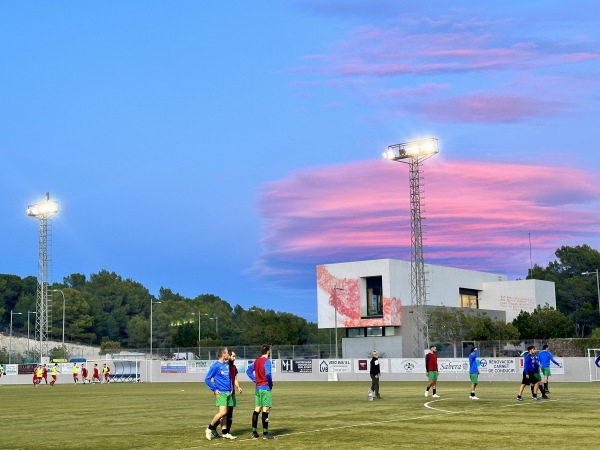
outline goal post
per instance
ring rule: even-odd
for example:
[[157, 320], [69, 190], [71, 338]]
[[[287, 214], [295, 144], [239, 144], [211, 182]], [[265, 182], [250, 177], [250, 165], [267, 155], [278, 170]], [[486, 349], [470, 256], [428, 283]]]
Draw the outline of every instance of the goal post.
[[596, 349], [588, 348], [587, 352], [589, 367], [590, 382], [600, 381], [600, 349]]

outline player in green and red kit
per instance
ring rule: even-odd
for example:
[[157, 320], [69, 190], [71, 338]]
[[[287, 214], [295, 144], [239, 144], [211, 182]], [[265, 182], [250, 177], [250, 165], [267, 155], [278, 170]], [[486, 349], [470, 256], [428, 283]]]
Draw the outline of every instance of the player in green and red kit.
[[271, 376], [272, 368], [270, 357], [270, 346], [264, 344], [261, 348], [261, 357], [257, 359], [253, 363], [249, 365], [246, 372], [250, 379], [256, 384], [255, 391], [255, 408], [252, 418], [252, 438], [257, 439], [260, 437], [257, 432], [258, 414], [262, 411], [262, 415], [263, 439], [273, 439], [276, 437], [268, 433], [269, 419], [269, 413], [272, 406], [272, 400], [271, 391], [273, 386], [272, 375]]
[[441, 397], [436, 393], [438, 375], [437, 352], [436, 346], [432, 345], [429, 352], [425, 357], [426, 374], [430, 383], [426, 386], [425, 397], [428, 397], [430, 388], [432, 388], [433, 397], [437, 398]]

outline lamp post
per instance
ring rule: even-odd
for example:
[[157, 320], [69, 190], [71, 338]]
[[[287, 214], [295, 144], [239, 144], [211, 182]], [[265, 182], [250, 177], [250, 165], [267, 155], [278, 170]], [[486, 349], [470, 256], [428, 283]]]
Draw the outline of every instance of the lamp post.
[[150, 301], [151, 305], [150, 326], [150, 351], [151, 355], [150, 362], [150, 382], [152, 382], [153, 362], [153, 304], [159, 304], [162, 302], [160, 301], [156, 301], [156, 302], [151, 299]]
[[338, 288], [336, 284], [334, 287], [334, 306], [335, 338], [335, 350], [336, 359], [338, 359], [338, 330], [337, 311], [337, 291], [340, 290], [340, 291], [345, 289], [341, 288]]
[[198, 355], [200, 358], [200, 351], [201, 343], [200, 345], [201, 337], [201, 316], [208, 316], [208, 314], [202, 313], [199, 310], [198, 312]]
[[218, 336], [218, 317], [216, 314], [214, 317], [210, 317], [210, 320], [215, 320], [216, 329], [216, 333]]
[[13, 319], [13, 315], [22, 315], [22, 313], [21, 312], [15, 313], [11, 310], [10, 327], [9, 349], [9, 364], [11, 363], [12, 345], [12, 337]]
[[65, 295], [62, 289], [55, 289], [51, 291], [54, 292], [60, 292], [62, 295], [63, 299], [63, 303], [62, 330], [62, 342], [63, 350], [64, 352], [65, 340], [65, 306], [66, 304], [65, 299]]
[[43, 201], [29, 205], [26, 211], [28, 216], [39, 219], [39, 247], [38, 270], [36, 301], [36, 341], [39, 337], [39, 362], [48, 352], [48, 269], [50, 258], [48, 243], [50, 232], [48, 224], [50, 217], [59, 212], [58, 202], [50, 199], [49, 193], [46, 193], [46, 197]]
[[35, 311], [28, 311], [28, 319], [27, 323], [28, 335], [27, 339], [28, 341], [28, 350], [27, 348], [28, 355], [29, 357], [30, 347], [30, 315], [33, 314], [37, 314], [37, 312]]
[[422, 162], [438, 153], [438, 140], [434, 138], [423, 139], [389, 146], [383, 156], [389, 160], [405, 163], [409, 165], [411, 220], [411, 304], [415, 308], [413, 330], [413, 356], [417, 357], [421, 356], [423, 337], [422, 319], [423, 307], [427, 304], [426, 281], [425, 267], [423, 254], [420, 179], [421, 181], [423, 171], [421, 167]]
[[599, 308], [599, 314], [600, 312], [600, 287], [599, 270], [597, 269], [593, 272], [587, 271], [582, 273], [582, 275], [587, 276], [594, 274], [596, 275], [597, 281], [597, 292]]

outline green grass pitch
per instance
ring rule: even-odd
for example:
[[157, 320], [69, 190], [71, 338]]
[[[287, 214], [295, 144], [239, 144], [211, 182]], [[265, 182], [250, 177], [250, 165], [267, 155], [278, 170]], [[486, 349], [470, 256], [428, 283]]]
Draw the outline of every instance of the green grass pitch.
[[527, 387], [523, 402], [515, 402], [518, 383], [484, 382], [477, 387], [478, 402], [469, 400], [469, 382], [438, 382], [440, 399], [424, 398], [425, 382], [381, 382], [382, 400], [366, 401], [370, 382], [275, 382], [269, 431], [278, 437], [272, 441], [250, 439], [253, 404], [253, 384], [242, 381], [243, 394], [237, 396], [232, 433], [238, 437], [236, 441], [206, 440], [204, 430], [216, 411], [212, 394], [203, 383], [112, 383], [108, 385], [77, 385], [62, 383], [53, 387], [1, 386], [0, 449], [196, 449], [214, 447], [256, 448], [261, 447], [297, 449], [412, 448], [428, 449], [437, 448], [537, 448], [578, 449], [599, 448], [600, 440], [597, 430], [600, 394], [596, 383], [551, 383], [550, 400], [533, 402]]

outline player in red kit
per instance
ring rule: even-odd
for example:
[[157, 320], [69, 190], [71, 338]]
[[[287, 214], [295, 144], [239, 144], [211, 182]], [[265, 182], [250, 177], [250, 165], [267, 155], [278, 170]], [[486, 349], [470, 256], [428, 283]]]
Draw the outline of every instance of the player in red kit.
[[94, 382], [101, 382], [99, 375], [99, 369], [97, 364], [94, 364], [92, 379], [91, 381]]
[[87, 380], [88, 384], [89, 383], [88, 376], [88, 371], [84, 364], [81, 365], [82, 383], [85, 384]]

